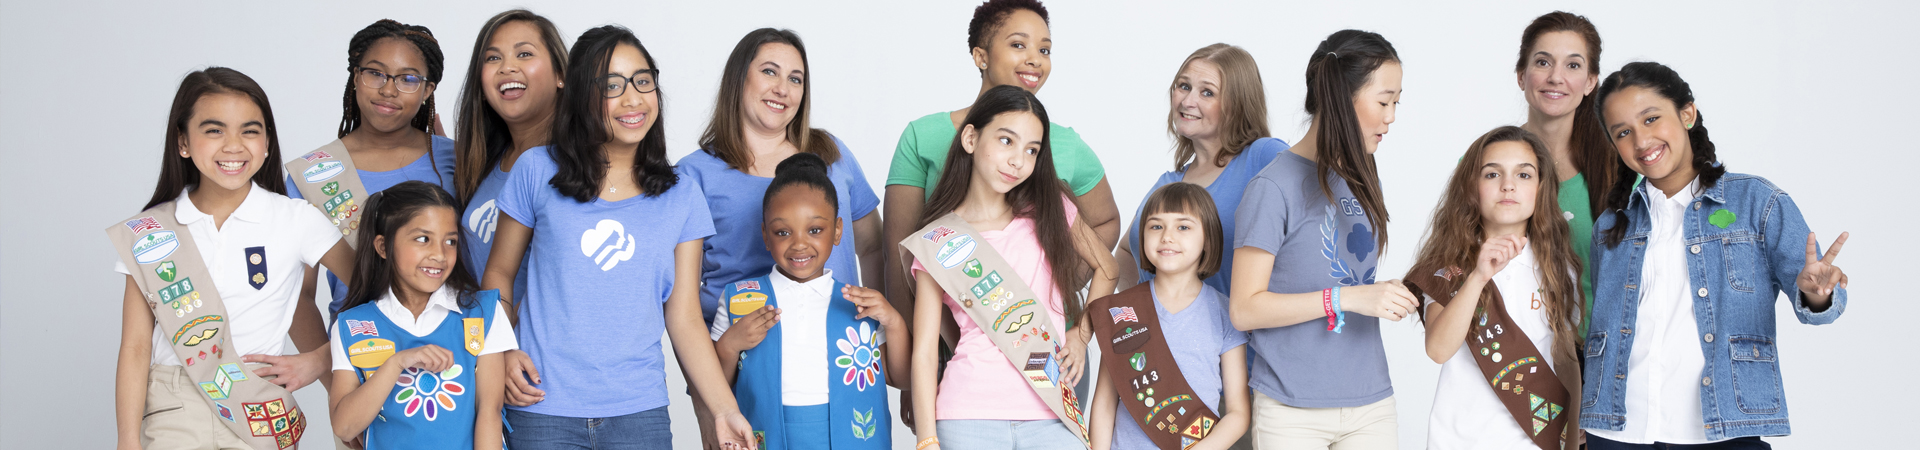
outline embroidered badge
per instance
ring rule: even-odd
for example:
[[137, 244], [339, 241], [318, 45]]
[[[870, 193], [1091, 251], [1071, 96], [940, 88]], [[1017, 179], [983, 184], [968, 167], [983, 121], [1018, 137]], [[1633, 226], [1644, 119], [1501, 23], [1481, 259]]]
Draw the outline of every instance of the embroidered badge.
[[151, 216], [128, 221], [124, 224], [134, 233], [140, 233], [149, 230], [157, 230], [163, 227]]
[[233, 381], [243, 381], [249, 379], [243, 368], [237, 363], [225, 363], [218, 367], [220, 371]]
[[263, 288], [267, 280], [267, 269], [265, 257], [265, 246], [257, 246], [255, 247], [249, 247], [245, 249], [247, 268], [249, 275], [249, 283], [254, 289], [259, 290]]
[[1006, 322], [1009, 316], [1017, 310], [1027, 306], [1031, 306], [1035, 304], [1034, 299], [1028, 299], [1017, 302], [1003, 310], [996, 318], [991, 329], [1002, 330], [1006, 333], [1016, 333], [1033, 319], [1033, 313], [1028, 312], [1011, 322]]
[[742, 281], [735, 283], [735, 291], [756, 291], [761, 289], [759, 282], [756, 280], [750, 280], [748, 281]]
[[942, 268], [951, 269], [966, 261], [972, 254], [977, 245], [975, 239], [968, 235], [961, 235], [942, 244], [936, 255], [936, 259], [940, 262]]
[[939, 226], [921, 236], [928, 241], [937, 243], [949, 236], [955, 234], [955, 231], [945, 226]]
[[480, 318], [464, 318], [463, 323], [464, 345], [467, 351], [472, 355], [478, 356], [484, 347], [484, 334], [483, 329], [484, 319]]
[[347, 346], [346, 352], [352, 365], [359, 368], [372, 369], [380, 367], [385, 361], [395, 353], [395, 344], [391, 341], [378, 338], [369, 338]]
[[194, 288], [190, 277], [181, 277], [180, 281], [169, 285], [156, 292], [156, 296], [160, 299], [159, 303], [163, 303], [175, 311], [175, 317], [181, 317], [202, 306], [201, 296]]
[[451, 411], [457, 408], [454, 396], [465, 393], [465, 386], [457, 382], [444, 378], [439, 374], [427, 371], [413, 366], [399, 376], [396, 386], [405, 386], [394, 398], [394, 402], [406, 405], [403, 411], [406, 417], [412, 417], [416, 414], [423, 414], [428, 421], [436, 420], [437, 416], [441, 410]]
[[329, 182], [321, 187], [321, 191], [323, 195], [332, 196], [338, 194], [340, 191], [340, 187], [339, 182]]
[[877, 332], [868, 321], [862, 321], [857, 329], [850, 326], [845, 329], [845, 338], [838, 339], [835, 343], [840, 353], [834, 360], [836, 367], [845, 369], [842, 379], [843, 385], [854, 385], [858, 391], [863, 391], [866, 387], [877, 385], [880, 368], [881, 354], [877, 344]]
[[[743, 292], [735, 295], [730, 298], [728, 304], [728, 312], [735, 316], [744, 316], [764, 306], [768, 298], [766, 294], [758, 292]], [[736, 318], [731, 322], [736, 323], [740, 319]]]
[[967, 261], [963, 269], [963, 273], [969, 277], [976, 278], [981, 278], [983, 271], [983, 267], [977, 258]]
[[873, 411], [870, 407], [867, 412], [863, 413], [857, 409], [853, 410], [853, 423], [852, 421], [853, 436], [858, 439], [867, 440], [877, 435], [877, 427], [874, 420]]
[[344, 163], [337, 161], [323, 161], [308, 168], [301, 174], [307, 183], [316, 183], [330, 179], [345, 171]]
[[143, 236], [137, 240], [130, 250], [135, 258], [137, 264], [149, 264], [163, 260], [172, 254], [180, 245], [175, 232], [166, 230], [161, 230]]
[[174, 262], [170, 261], [164, 261], [154, 268], [156, 275], [164, 282], [173, 282], [177, 274], [176, 266]]
[[1125, 321], [1130, 322], [1138, 322], [1138, 317], [1132, 307], [1110, 307], [1109, 311], [1115, 324]]
[[970, 290], [975, 297], [986, 298], [1004, 279], [995, 271], [988, 273], [978, 282], [973, 285]]
[[343, 321], [352, 337], [362, 335], [377, 337], [379, 336], [378, 330], [374, 321], [364, 321], [348, 319]]
[[174, 335], [171, 342], [178, 344], [188, 331], [197, 326], [204, 324], [215, 322], [224, 322], [223, 317], [218, 315], [205, 315], [190, 321], [179, 329]]
[[183, 344], [187, 346], [196, 346], [211, 339], [218, 334], [220, 328], [207, 328], [198, 333], [188, 336], [186, 340]]
[[230, 408], [223, 404], [215, 403], [215, 405], [218, 411], [218, 415], [229, 422], [235, 422], [236, 420], [233, 413]]
[[317, 150], [302, 156], [303, 160], [307, 162], [312, 162], [316, 160], [333, 158], [331, 154], [321, 150]]
[[1721, 209], [1713, 213], [1708, 219], [1711, 224], [1723, 229], [1727, 228], [1737, 219], [1737, 215], [1731, 211], [1725, 209]]
[[1033, 352], [1028, 355], [1026, 366], [1024, 366], [1023, 373], [1031, 384], [1038, 388], [1053, 388], [1057, 386], [1054, 380], [1058, 377], [1059, 371], [1057, 363], [1048, 352]]

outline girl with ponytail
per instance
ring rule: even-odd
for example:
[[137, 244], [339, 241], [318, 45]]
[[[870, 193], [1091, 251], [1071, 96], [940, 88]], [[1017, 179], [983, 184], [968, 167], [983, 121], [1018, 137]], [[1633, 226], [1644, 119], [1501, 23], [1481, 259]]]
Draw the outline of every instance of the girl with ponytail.
[[1707, 449], [1769, 448], [1759, 437], [1791, 433], [1779, 364], [1774, 303], [1784, 293], [1798, 321], [1816, 325], [1831, 323], [1845, 310], [1847, 277], [1833, 262], [1848, 236], [1844, 231], [1824, 254], [1791, 196], [1764, 177], [1730, 172], [1719, 162], [1689, 84], [1667, 65], [1637, 61], [1608, 76], [1595, 94], [1595, 111], [1622, 163], [1617, 179], [1644, 178], [1636, 183], [1616, 183], [1594, 227], [1602, 233], [1593, 250], [1595, 301], [1585, 345], [1583, 400], [1579, 420], [1593, 450], [1664, 448], [1672, 443]]
[[1346, 322], [1346, 312], [1398, 321], [1415, 312], [1416, 300], [1399, 280], [1375, 281], [1375, 270], [1387, 240], [1387, 216], [1373, 156], [1393, 120], [1401, 89], [1401, 63], [1392, 45], [1377, 33], [1344, 29], [1323, 40], [1308, 61], [1306, 110], [1312, 117], [1309, 131], [1250, 181], [1236, 213], [1230, 310], [1235, 328], [1250, 332], [1249, 353], [1257, 353], [1250, 379], [1254, 394], [1253, 446], [1268, 448], [1394, 448], [1398, 445], [1395, 407], [1377, 320], [1362, 317]]

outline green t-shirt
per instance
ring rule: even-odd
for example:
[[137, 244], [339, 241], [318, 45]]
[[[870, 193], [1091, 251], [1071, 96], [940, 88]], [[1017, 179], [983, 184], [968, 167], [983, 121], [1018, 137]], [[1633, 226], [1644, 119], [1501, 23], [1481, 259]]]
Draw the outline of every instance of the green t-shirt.
[[[911, 122], [901, 136], [888, 171], [886, 185], [907, 185], [923, 188], [929, 197], [944, 170], [944, 164], [957, 132], [951, 121], [949, 112], [938, 112]], [[1104, 178], [1104, 170], [1097, 156], [1072, 128], [1049, 123], [1049, 135], [1051, 148], [1057, 174], [1070, 188], [1075, 196], [1085, 195]]]
[[1591, 320], [1594, 290], [1592, 284], [1592, 274], [1594, 269], [1589, 258], [1593, 241], [1594, 221], [1588, 187], [1583, 174], [1577, 174], [1573, 177], [1559, 184], [1558, 203], [1563, 212], [1563, 217], [1567, 218], [1570, 230], [1570, 238], [1573, 249], [1584, 267], [1580, 277], [1580, 287], [1585, 300], [1584, 312], [1579, 329], [1579, 336], [1586, 336], [1586, 326]]

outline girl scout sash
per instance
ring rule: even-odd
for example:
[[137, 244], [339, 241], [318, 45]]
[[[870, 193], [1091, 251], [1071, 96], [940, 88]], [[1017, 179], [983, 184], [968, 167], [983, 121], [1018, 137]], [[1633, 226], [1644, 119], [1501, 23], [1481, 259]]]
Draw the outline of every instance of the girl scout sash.
[[899, 243], [905, 253], [922, 263], [948, 296], [961, 303], [965, 312], [1026, 378], [1034, 392], [1089, 448], [1086, 418], [1071, 386], [1062, 386], [1056, 354], [1061, 352], [1060, 336], [1048, 319], [1049, 311], [1017, 273], [966, 221], [950, 212]]
[[378, 417], [363, 434], [366, 450], [421, 448], [429, 444], [442, 448], [474, 448], [474, 425], [477, 414], [476, 377], [477, 363], [499, 299], [497, 289], [472, 294], [475, 306], [464, 308], [457, 315], [449, 314], [429, 336], [415, 336], [388, 319], [373, 302], [340, 312], [335, 330], [339, 331], [344, 350], [362, 383], [366, 382], [386, 360], [398, 351], [428, 345], [436, 345], [452, 351], [455, 364], [441, 372], [431, 372], [415, 367], [402, 369], [389, 401], [384, 402]]
[[[853, 320], [857, 313], [854, 303], [844, 298], [840, 291], [846, 285], [835, 281], [828, 309], [825, 340], [830, 343], [828, 359], [819, 363], [828, 365], [828, 373], [841, 375], [829, 378], [828, 427], [824, 430], [790, 430], [785, 428], [784, 406], [782, 402], [782, 325], [776, 323], [758, 346], [742, 352], [733, 389], [742, 412], [752, 425], [757, 447], [763, 450], [791, 450], [788, 437], [797, 433], [827, 432], [831, 449], [886, 449], [891, 447], [891, 422], [876, 419], [892, 417], [887, 404], [886, 375], [883, 370], [878, 323], [872, 319]], [[779, 306], [769, 274], [729, 284], [723, 288], [722, 298], [728, 299], [724, 319], [734, 323], [755, 310]]]
[[[1494, 283], [1490, 280], [1482, 292], [1491, 297], [1487, 307], [1477, 307], [1465, 340], [1474, 360], [1501, 402], [1522, 430], [1536, 445], [1545, 450], [1560, 450], [1569, 430], [1569, 418], [1578, 417], [1579, 373], [1576, 365], [1577, 357], [1566, 351], [1556, 358], [1558, 369], [1548, 366], [1542, 355], [1522, 329], [1514, 324]], [[1425, 295], [1444, 307], [1453, 301], [1459, 284], [1454, 280], [1465, 273], [1457, 268], [1441, 269], [1427, 266], [1409, 273], [1431, 273], [1407, 281], [1415, 297]], [[1556, 341], [1565, 342], [1571, 336], [1556, 336]]]
[[[250, 374], [241, 364], [241, 355], [229, 351], [229, 317], [218, 291], [187, 227], [178, 223], [175, 214], [177, 202], [166, 202], [105, 230], [150, 307], [163, 336], [170, 336], [172, 347], [190, 378], [197, 382], [218, 419], [253, 449], [283, 449], [296, 445], [305, 429], [305, 418], [291, 394], [282, 387]], [[261, 258], [260, 254], [248, 252], [246, 258]]]
[[1107, 375], [1114, 377], [1112, 384], [1131, 417], [1159, 448], [1176, 450], [1190, 448], [1208, 435], [1219, 417], [1198, 398], [1177, 365], [1159, 323], [1150, 283], [1142, 283], [1123, 292], [1094, 301], [1088, 308], [1088, 317], [1103, 352]]
[[340, 231], [348, 245], [357, 249], [358, 239], [355, 234], [360, 222], [358, 201], [363, 201], [367, 192], [342, 141], [336, 140], [316, 150], [289, 161], [284, 165], [290, 177], [295, 181], [292, 187], [297, 188], [304, 199], [320, 209]]

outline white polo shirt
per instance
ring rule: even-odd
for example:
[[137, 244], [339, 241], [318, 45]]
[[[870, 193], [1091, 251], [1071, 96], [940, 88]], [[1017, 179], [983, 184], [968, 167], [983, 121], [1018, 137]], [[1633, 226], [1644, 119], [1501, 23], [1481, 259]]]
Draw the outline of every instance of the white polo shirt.
[[[425, 307], [416, 319], [415, 315], [398, 301], [391, 289], [375, 302], [375, 307], [389, 320], [406, 332], [416, 337], [425, 337], [436, 331], [448, 315], [458, 313], [460, 309], [457, 297], [452, 294], [448, 287], [444, 286], [431, 294]], [[480, 356], [518, 349], [517, 340], [510, 323], [502, 313], [507, 306], [503, 303], [496, 306], [492, 315], [486, 319], [491, 321]], [[353, 367], [346, 354], [339, 334], [340, 328], [336, 322], [331, 331], [332, 371], [354, 371]], [[460, 348], [450, 348], [451, 351], [460, 351]]]
[[[779, 325], [781, 329], [782, 375], [782, 404], [788, 406], [804, 406], [824, 404], [829, 401], [829, 387], [828, 352], [829, 342], [826, 323], [830, 303], [835, 293], [832, 269], [823, 269], [823, 273], [813, 280], [804, 283], [793, 280], [777, 270], [772, 271], [770, 282], [781, 311]], [[723, 308], [713, 321], [710, 331], [711, 338], [717, 341], [731, 325]], [[875, 345], [881, 345], [882, 340], [877, 340]]]
[[1703, 444], [1711, 442], [1706, 436], [1700, 394], [1705, 361], [1698, 341], [1701, 335], [1694, 312], [1695, 296], [1690, 282], [1685, 231], [1685, 215], [1688, 207], [1701, 192], [1698, 178], [1670, 197], [1649, 182], [1644, 185], [1650, 214], [1650, 228], [1641, 277], [1640, 302], [1637, 309], [1634, 344], [1630, 352], [1624, 397], [1625, 417], [1622, 430], [1587, 429], [1592, 435], [1627, 444]]
[[[175, 219], [188, 228], [227, 312], [227, 325], [223, 331], [230, 337], [231, 350], [240, 355], [280, 355], [288, 353], [285, 343], [299, 298], [305, 267], [318, 265], [321, 258], [341, 240], [342, 235], [323, 214], [306, 202], [270, 192], [253, 184], [246, 197], [223, 225], [216, 228], [214, 217], [198, 210], [184, 190], [177, 199]], [[168, 337], [173, 331], [155, 328], [151, 363], [158, 365], [182, 365]], [[263, 248], [266, 282], [257, 289], [250, 284], [247, 250], [256, 247]], [[118, 273], [131, 274], [124, 262], [116, 261], [114, 270]]]

